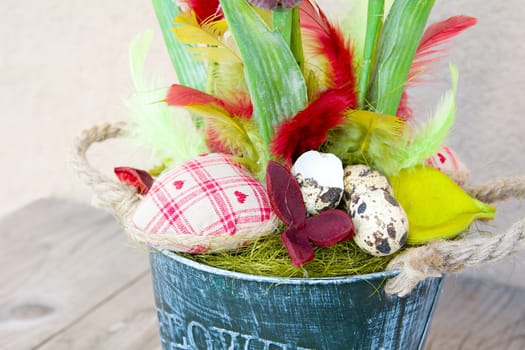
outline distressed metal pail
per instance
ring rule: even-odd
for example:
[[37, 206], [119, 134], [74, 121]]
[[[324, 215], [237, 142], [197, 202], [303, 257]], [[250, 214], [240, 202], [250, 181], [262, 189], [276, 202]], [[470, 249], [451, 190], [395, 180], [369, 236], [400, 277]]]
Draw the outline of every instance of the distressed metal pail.
[[317, 349], [321, 350], [378, 349], [422, 349], [442, 284], [442, 278], [431, 278], [419, 283], [409, 296], [401, 298], [386, 296], [382, 286], [387, 278], [394, 276], [396, 272], [382, 273], [326, 279], [274, 278], [237, 273], [207, 266], [166, 251], [150, 253], [155, 298], [163, 350], [187, 349], [197, 350], [282, 350]]

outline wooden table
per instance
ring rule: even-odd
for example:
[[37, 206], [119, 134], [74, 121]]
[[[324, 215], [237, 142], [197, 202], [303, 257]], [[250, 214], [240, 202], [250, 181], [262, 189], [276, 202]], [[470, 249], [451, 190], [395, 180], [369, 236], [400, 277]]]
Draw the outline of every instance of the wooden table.
[[[127, 349], [160, 349], [160, 344], [152, 293], [147, 254], [128, 240], [110, 215], [90, 207], [63, 200], [45, 199], [33, 203], [0, 220], [0, 270], [2, 281], [0, 285], [0, 349], [54, 349]], [[441, 350], [466, 349], [508, 349], [525, 349], [525, 290], [463, 277], [449, 276], [446, 281], [425, 349]]]

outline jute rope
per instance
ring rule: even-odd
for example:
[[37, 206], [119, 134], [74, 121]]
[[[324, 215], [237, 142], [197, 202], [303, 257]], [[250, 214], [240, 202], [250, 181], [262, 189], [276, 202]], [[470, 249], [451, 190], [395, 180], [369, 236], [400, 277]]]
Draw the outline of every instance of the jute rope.
[[[399, 274], [387, 281], [385, 288], [387, 294], [391, 295], [406, 296], [421, 281], [430, 277], [438, 277], [446, 273], [458, 272], [467, 267], [499, 261], [511, 254], [523, 248], [525, 240], [525, 218], [513, 225], [505, 232], [491, 235], [469, 236], [454, 241], [440, 240], [434, 241], [424, 246], [409, 249], [391, 261], [386, 270], [398, 270]], [[164, 243], [165, 238], [160, 235], [151, 235], [130, 226], [129, 219], [142, 198], [136, 193], [135, 189], [105, 176], [90, 165], [86, 157], [86, 152], [93, 143], [116, 137], [122, 136], [125, 123], [97, 125], [84, 131], [80, 137], [76, 140], [72, 163], [82, 180], [91, 187], [95, 194], [97, 206], [111, 210], [132, 238], [142, 243], [156, 245]], [[467, 190], [473, 196], [487, 203], [492, 203], [512, 198], [525, 199], [525, 177], [499, 179]], [[203, 237], [184, 237], [171, 243], [177, 246], [197, 243]], [[250, 232], [243, 232], [238, 235], [239, 243], [250, 238]], [[268, 229], [276, 224], [275, 218], [266, 223]], [[216, 242], [211, 243], [220, 246], [222, 238], [218, 237]]]
[[[434, 241], [424, 246], [409, 249], [401, 255], [393, 259], [388, 265], [387, 270], [400, 270], [399, 274], [388, 281], [384, 290], [391, 295], [406, 296], [421, 281], [429, 277], [438, 277], [446, 273], [458, 272], [469, 266], [475, 266], [486, 263], [498, 262], [507, 256], [523, 248], [525, 240], [525, 218], [511, 226], [506, 232], [478, 237], [465, 237], [464, 239], [451, 241], [443, 240]], [[525, 198], [525, 177], [499, 179], [468, 190], [471, 195], [487, 203], [492, 203], [512, 198]]]
[[86, 156], [86, 152], [93, 143], [97, 142], [101, 142], [111, 138], [119, 137], [123, 135], [124, 122], [120, 122], [113, 124], [105, 124], [88, 129], [83, 131], [80, 137], [75, 140], [74, 149], [71, 162], [73, 167], [77, 172], [81, 180], [89, 186], [94, 191], [94, 205], [101, 208], [109, 209], [123, 225], [127, 219], [133, 212], [141, 198], [134, 188], [132, 187], [110, 179], [102, 174], [89, 163]]
[[112, 212], [131, 239], [148, 246], [179, 251], [191, 251], [195, 246], [205, 245], [207, 250], [215, 252], [239, 248], [259, 237], [275, 232], [278, 224], [278, 218], [273, 214], [270, 219], [253, 228], [238, 230], [234, 236], [211, 236], [205, 237], [187, 234], [181, 235], [162, 235], [141, 231], [131, 224], [131, 217], [140, 202], [142, 196], [138, 194], [134, 188], [104, 176], [89, 163], [86, 156], [86, 152], [93, 143], [104, 141], [108, 139], [123, 136], [124, 122], [114, 124], [106, 124], [88, 129], [83, 131], [80, 137], [76, 140], [72, 160], [72, 165], [84, 182], [91, 187], [95, 194], [94, 203], [97, 207], [108, 209]]

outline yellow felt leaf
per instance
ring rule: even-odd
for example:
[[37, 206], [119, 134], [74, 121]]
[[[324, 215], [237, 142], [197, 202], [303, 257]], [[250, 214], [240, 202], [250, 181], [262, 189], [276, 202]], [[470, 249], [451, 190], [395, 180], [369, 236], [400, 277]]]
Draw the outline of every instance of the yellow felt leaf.
[[433, 239], [443, 238], [447, 239], [455, 237], [467, 229], [475, 219], [494, 219], [496, 208], [484, 203], [470, 196], [453, 181], [441, 172], [431, 167], [417, 166], [417, 167], [401, 170], [399, 174], [389, 178], [394, 191], [394, 196], [406, 211], [409, 222], [409, 230], [407, 242], [411, 244], [421, 244]]

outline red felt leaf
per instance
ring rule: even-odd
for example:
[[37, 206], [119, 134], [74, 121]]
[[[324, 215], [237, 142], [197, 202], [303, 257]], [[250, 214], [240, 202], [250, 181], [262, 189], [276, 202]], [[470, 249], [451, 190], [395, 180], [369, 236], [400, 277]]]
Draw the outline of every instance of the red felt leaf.
[[274, 156], [281, 158], [290, 165], [304, 152], [318, 149], [327, 138], [328, 131], [334, 127], [342, 124], [345, 120], [343, 113], [349, 107], [346, 98], [341, 90], [330, 89], [322, 93], [317, 100], [309, 104], [306, 108], [290, 119], [281, 123], [278, 127], [271, 144], [271, 149]]
[[292, 264], [297, 267], [303, 266], [306, 263], [314, 259], [315, 253], [313, 248], [309, 242], [307, 237], [304, 231], [300, 231], [297, 226], [290, 227], [281, 234], [280, 238], [290, 255]]
[[118, 179], [122, 182], [128, 185], [135, 187], [138, 193], [143, 195], [147, 193], [153, 184], [154, 180], [150, 174], [146, 171], [129, 167], [115, 167], [114, 171]]
[[318, 215], [310, 217], [305, 222], [304, 230], [309, 240], [318, 246], [324, 247], [331, 246], [354, 236], [354, 230], [353, 223], [348, 214], [341, 210], [334, 209], [332, 210], [324, 211]]
[[285, 223], [290, 226], [303, 223], [306, 218], [306, 211], [304, 206], [302, 194], [299, 186], [296, 180], [290, 172], [282, 165], [274, 161], [268, 163], [266, 175], [267, 190], [272, 208], [276, 215]]
[[223, 14], [219, 4], [219, 0], [184, 0], [196, 14], [197, 18], [199, 24], [207, 20], [213, 16], [219, 16], [216, 18], [222, 18]]
[[346, 98], [347, 108], [356, 108], [357, 96], [355, 89], [356, 82], [353, 61], [353, 51], [350, 44], [345, 38], [341, 30], [329, 21], [327, 17], [317, 5], [313, 5], [311, 1], [305, 0], [300, 5], [300, 13], [301, 25], [307, 38], [312, 40], [317, 43], [317, 54], [325, 56], [329, 62], [330, 68], [328, 75], [333, 89], [342, 89]]

